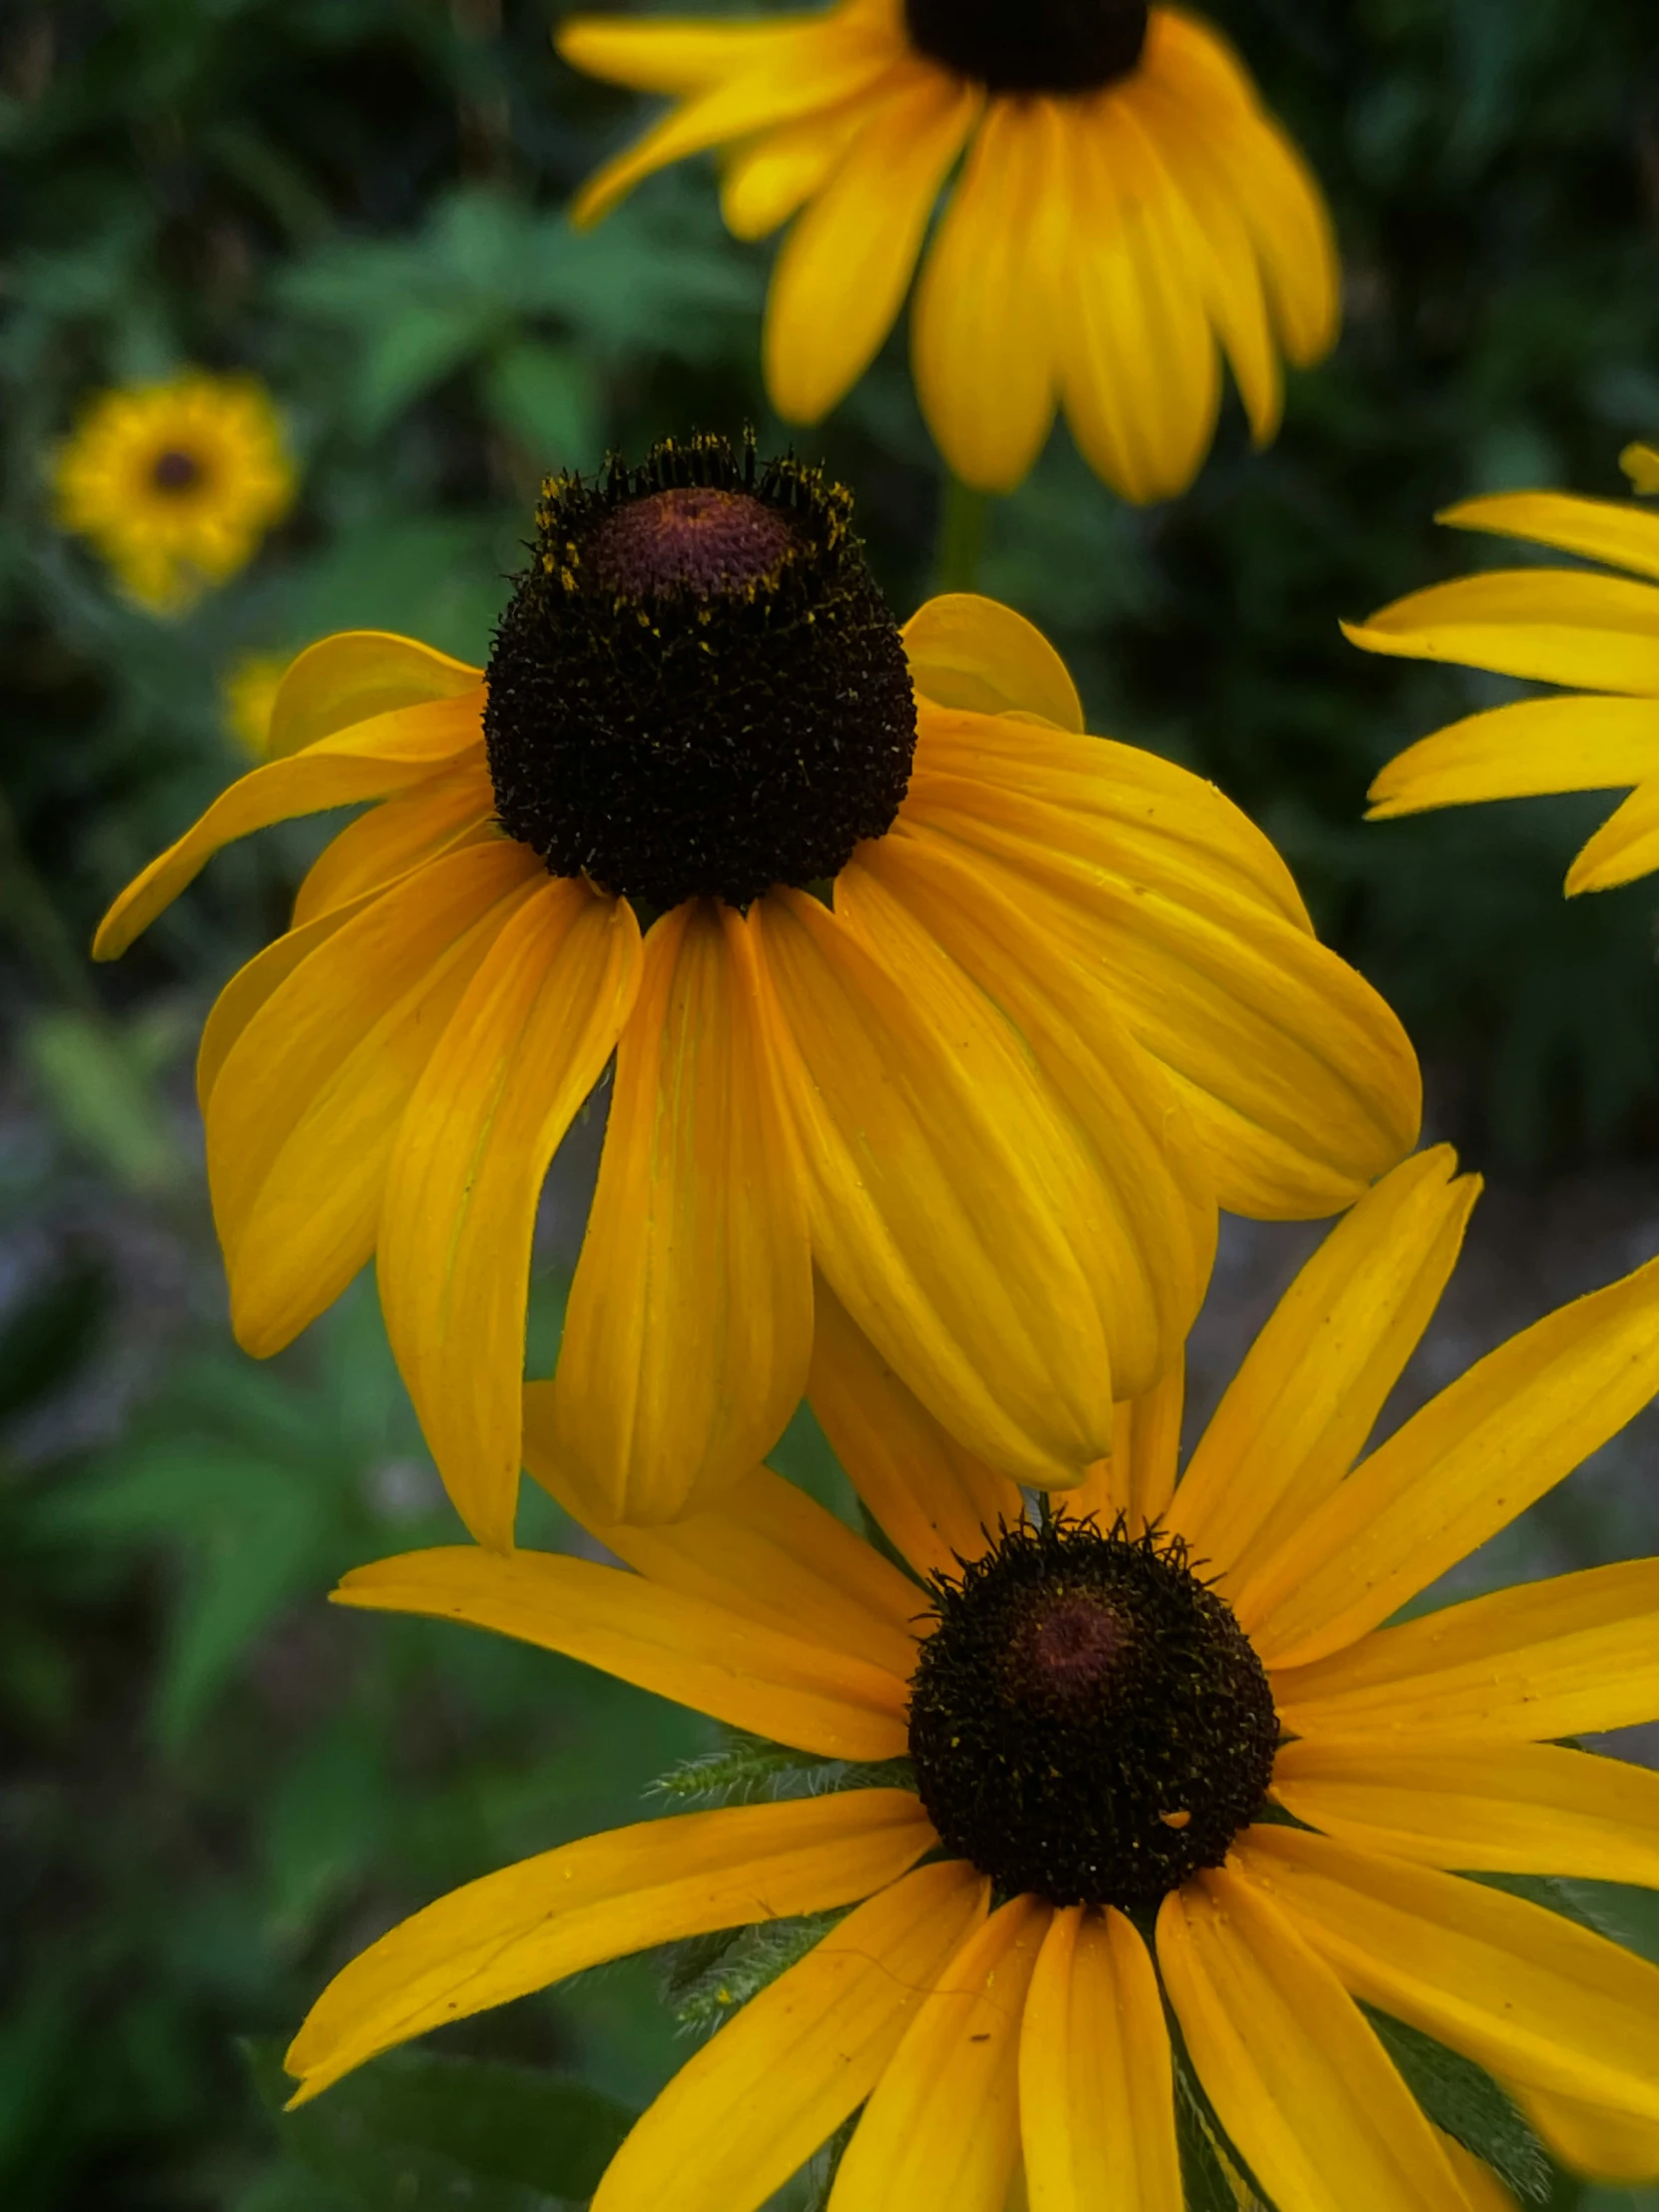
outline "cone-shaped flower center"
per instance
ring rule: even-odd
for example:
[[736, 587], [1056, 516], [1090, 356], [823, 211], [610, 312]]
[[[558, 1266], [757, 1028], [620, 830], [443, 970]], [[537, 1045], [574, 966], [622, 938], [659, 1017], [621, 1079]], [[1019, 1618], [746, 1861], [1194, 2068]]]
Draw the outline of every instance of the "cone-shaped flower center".
[[912, 1685], [910, 1748], [921, 1798], [947, 1850], [967, 1858], [1006, 1893], [1030, 1892], [1054, 1902], [1150, 1906], [1201, 1867], [1220, 1865], [1236, 1834], [1259, 1812], [1271, 1775], [1279, 1728], [1265, 1670], [1225, 1602], [1189, 1569], [1181, 1542], [1060, 1519], [1040, 1528], [1014, 1527], [955, 1581], [934, 1583], [938, 1626], [924, 1644]]
[[806, 886], [839, 871], [860, 839], [885, 832], [905, 792], [915, 740], [914, 700], [900, 637], [849, 527], [850, 497], [790, 457], [757, 470], [752, 450], [740, 460], [723, 438], [660, 445], [638, 471], [614, 464], [602, 485], [564, 475], [545, 486], [533, 559], [502, 619], [490, 663], [484, 734], [501, 825], [540, 854], [553, 874], [586, 875], [606, 889], [664, 909], [699, 893], [742, 907], [778, 882]]
[[912, 47], [964, 78], [984, 84], [994, 94], [1084, 94], [1132, 73], [1140, 59], [1148, 28], [1148, 0], [905, 0], [906, 29]]
[[155, 461], [151, 472], [154, 487], [165, 492], [182, 492], [195, 487], [204, 471], [195, 456], [185, 450], [170, 448], [162, 452]]

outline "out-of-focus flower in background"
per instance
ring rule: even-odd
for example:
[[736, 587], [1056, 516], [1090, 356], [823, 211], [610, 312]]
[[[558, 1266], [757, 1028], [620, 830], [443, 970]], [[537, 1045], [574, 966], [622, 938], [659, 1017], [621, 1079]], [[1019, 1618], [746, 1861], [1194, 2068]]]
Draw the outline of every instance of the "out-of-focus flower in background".
[[223, 673], [220, 689], [226, 729], [246, 755], [263, 761], [268, 751], [273, 709], [279, 688], [293, 655], [257, 652], [242, 655]]
[[[1553, 492], [1516, 491], [1465, 500], [1437, 517], [1452, 526], [1501, 534], [1625, 570], [1624, 576], [1538, 566], [1490, 571], [1409, 594], [1345, 633], [1371, 653], [1460, 664], [1512, 677], [1587, 688], [1561, 696], [1524, 700], [1476, 713], [1423, 739], [1389, 762], [1371, 787], [1373, 821], [1478, 801], [1636, 787], [1577, 853], [1564, 881], [1567, 895], [1625, 884], [1659, 867], [1659, 517], [1620, 502]], [[1638, 493], [1659, 490], [1659, 450], [1635, 443], [1620, 458]]]
[[652, 171], [708, 148], [730, 147], [723, 174], [723, 213], [737, 236], [758, 240], [797, 217], [772, 278], [764, 341], [767, 389], [785, 419], [813, 424], [834, 407], [874, 358], [902, 305], [934, 210], [960, 157], [963, 166], [921, 270], [911, 330], [915, 386], [935, 440], [956, 477], [981, 491], [1008, 492], [1028, 474], [1060, 408], [1091, 467], [1129, 500], [1170, 498], [1192, 481], [1215, 435], [1225, 349], [1259, 445], [1275, 436], [1283, 401], [1281, 356], [1305, 366], [1326, 354], [1339, 328], [1339, 266], [1325, 203], [1300, 154], [1260, 101], [1242, 63], [1218, 34], [1183, 11], [1126, 0], [1090, 11], [1041, 0], [1015, 8], [978, 0], [847, 0], [826, 13], [749, 21], [578, 17], [560, 27], [558, 48], [579, 69], [681, 102], [653, 131], [595, 175], [576, 205], [577, 221], [595, 222]]
[[276, 407], [263, 385], [249, 375], [217, 376], [191, 370], [168, 380], [107, 390], [92, 400], [52, 463], [59, 526], [88, 540], [130, 597], [157, 615], [183, 614], [209, 588], [225, 583], [252, 559], [266, 533], [291, 508], [296, 480]]

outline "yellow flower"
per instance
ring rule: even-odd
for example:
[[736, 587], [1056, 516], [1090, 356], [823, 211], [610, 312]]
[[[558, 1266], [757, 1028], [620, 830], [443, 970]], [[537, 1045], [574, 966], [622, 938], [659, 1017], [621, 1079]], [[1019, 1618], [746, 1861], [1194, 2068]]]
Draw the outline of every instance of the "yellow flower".
[[1219, 1203], [1263, 1216], [1341, 1209], [1415, 1140], [1419, 1078], [1407, 1040], [1381, 999], [1316, 937], [1272, 844], [1210, 786], [1153, 756], [1084, 735], [1077, 695], [1055, 651], [1015, 613], [969, 596], [934, 600], [898, 633], [847, 529], [847, 496], [792, 460], [748, 480], [727, 446], [707, 440], [592, 488], [568, 478], [548, 487], [537, 554], [501, 624], [488, 675], [399, 638], [343, 635], [302, 653], [277, 694], [271, 753], [115, 902], [95, 950], [117, 955], [226, 841], [282, 818], [356, 801], [383, 801], [334, 839], [301, 885], [290, 931], [232, 980], [206, 1026], [199, 1067], [210, 1177], [240, 1342], [260, 1356], [288, 1343], [375, 1254], [389, 1336], [439, 1468], [475, 1534], [508, 1543], [519, 1471], [526, 1295], [537, 1194], [560, 1137], [617, 1054], [598, 1189], [570, 1295], [552, 1404], [564, 1454], [591, 1518], [668, 1519], [744, 1477], [785, 1427], [809, 1373], [817, 1269], [912, 1387], [974, 1447], [1038, 1484], [1071, 1484], [1109, 1447], [1112, 1399], [1148, 1386], [1175, 1359], [1209, 1276]]
[[912, 319], [912, 362], [919, 400], [941, 452], [959, 479], [992, 492], [1014, 488], [1040, 453], [1058, 406], [1091, 467], [1131, 501], [1180, 493], [1200, 466], [1214, 433], [1225, 350], [1259, 445], [1275, 436], [1282, 408], [1281, 354], [1304, 366], [1327, 353], [1339, 327], [1339, 270], [1327, 211], [1299, 153], [1261, 104], [1242, 64], [1216, 32], [1183, 10], [1135, 1], [843, 0], [826, 12], [756, 19], [572, 17], [558, 28], [558, 50], [581, 70], [680, 102], [669, 116], [591, 181], [574, 208], [579, 223], [595, 223], [646, 174], [708, 148], [727, 147], [722, 206], [732, 232], [756, 240], [796, 218], [772, 278], [763, 348], [769, 394], [785, 420], [812, 424], [833, 407], [870, 363], [899, 312], [937, 204], [961, 156], [960, 173], [922, 264]]
[[[830, 2201], [834, 2212], [999, 2212], [1020, 2166], [1031, 2212], [1180, 2212], [1167, 1998], [1209, 2103], [1261, 2191], [1283, 2212], [1462, 2212], [1507, 2201], [1496, 2179], [1429, 2126], [1361, 2003], [1460, 2051], [1500, 2079], [1559, 2155], [1597, 2174], [1659, 2173], [1659, 1969], [1567, 1918], [1463, 1874], [1549, 1875], [1659, 1886], [1659, 1775], [1550, 1741], [1659, 1714], [1659, 1560], [1632, 1561], [1496, 1592], [1387, 1626], [1399, 1610], [1613, 1435], [1659, 1389], [1659, 1262], [1548, 1316], [1452, 1382], [1366, 1457], [1363, 1445], [1449, 1278], [1476, 1187], [1443, 1146], [1394, 1169], [1316, 1251], [1249, 1354], [1178, 1483], [1179, 1374], [1127, 1411], [1114, 1458], [1052, 1522], [1031, 1526], [1009, 1480], [965, 1459], [840, 1316], [815, 1398], [860, 1496], [928, 1590], [764, 1466], [725, 1504], [666, 1530], [597, 1529], [634, 1572], [546, 1553], [439, 1548], [351, 1572], [342, 1603], [458, 1619], [563, 1652], [817, 1760], [911, 1763], [804, 1798], [671, 1817], [568, 1845], [472, 1883], [392, 1930], [327, 1987], [286, 2056], [303, 2101], [381, 2049], [624, 1953], [711, 1930], [855, 1908], [695, 2054], [635, 2127], [594, 2198], [594, 2212], [751, 2212], [861, 2105]], [[530, 1399], [531, 1466], [565, 1488], [544, 1386]]]
[[60, 527], [88, 538], [131, 596], [156, 613], [181, 613], [209, 586], [223, 584], [250, 560], [265, 533], [290, 507], [295, 483], [276, 411], [266, 390], [250, 376], [219, 377], [192, 372], [164, 381], [101, 393], [56, 455], [54, 469]]
[[276, 696], [293, 656], [285, 654], [253, 653], [242, 656], [224, 675], [221, 690], [226, 726], [243, 751], [258, 761], [266, 757]]
[[[1446, 510], [1436, 519], [1457, 527], [1494, 532], [1606, 563], [1627, 575], [1535, 566], [1487, 572], [1408, 595], [1345, 631], [1354, 643], [1375, 653], [1459, 664], [1585, 691], [1532, 699], [1474, 714], [1410, 746], [1382, 770], [1372, 787], [1370, 819], [1378, 820], [1486, 800], [1636, 787], [1578, 852], [1564, 881], [1567, 895], [1625, 884], [1659, 867], [1659, 517], [1620, 502], [1551, 492], [1517, 492], [1475, 497]], [[1659, 452], [1633, 445], [1620, 458], [1638, 489], [1659, 489]]]

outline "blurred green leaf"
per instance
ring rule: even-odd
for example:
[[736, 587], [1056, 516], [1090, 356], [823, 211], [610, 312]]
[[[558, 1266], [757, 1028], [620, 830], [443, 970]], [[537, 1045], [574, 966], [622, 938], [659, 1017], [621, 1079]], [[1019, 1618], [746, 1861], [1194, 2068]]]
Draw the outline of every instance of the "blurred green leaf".
[[59, 1390], [89, 1359], [99, 1342], [112, 1309], [114, 1290], [107, 1267], [91, 1253], [69, 1254], [55, 1277], [24, 1297], [0, 1324], [0, 1423], [8, 1420]]
[[486, 404], [503, 430], [520, 441], [542, 472], [551, 473], [562, 467], [592, 467], [602, 443], [601, 412], [593, 374], [575, 350], [522, 339], [504, 346], [489, 362], [485, 382]]
[[135, 1048], [114, 1025], [94, 1016], [66, 1008], [37, 1015], [23, 1034], [23, 1056], [35, 1082], [61, 1128], [127, 1191], [152, 1196], [180, 1187], [190, 1170], [150, 1078], [151, 1050]]
[[590, 2197], [635, 2117], [627, 2108], [578, 2082], [519, 2066], [406, 2052], [387, 2054], [293, 2114], [281, 2109], [294, 2085], [282, 2070], [280, 2045], [274, 2042], [246, 2045], [257, 2083], [286, 2152], [367, 2212], [388, 2212], [392, 2206], [437, 2207], [463, 2201], [478, 2212], [551, 2212]]

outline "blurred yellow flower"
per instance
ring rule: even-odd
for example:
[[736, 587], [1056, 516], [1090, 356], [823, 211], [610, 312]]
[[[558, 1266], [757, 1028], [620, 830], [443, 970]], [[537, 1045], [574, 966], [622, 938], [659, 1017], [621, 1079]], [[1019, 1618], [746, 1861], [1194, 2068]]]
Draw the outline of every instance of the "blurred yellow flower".
[[[1419, 741], [1387, 764], [1371, 787], [1371, 819], [1378, 820], [1486, 800], [1635, 787], [1580, 850], [1564, 879], [1567, 895], [1624, 884], [1659, 868], [1659, 517], [1620, 502], [1560, 493], [1522, 491], [1467, 499], [1436, 518], [1449, 526], [1500, 533], [1630, 572], [1622, 576], [1539, 566], [1488, 571], [1410, 594], [1344, 631], [1354, 643], [1371, 652], [1456, 664], [1583, 690], [1510, 704], [1473, 714]], [[1620, 456], [1637, 491], [1659, 490], [1659, 451], [1637, 443]]]
[[1126, 498], [1143, 503], [1181, 492], [1199, 469], [1215, 431], [1225, 350], [1259, 445], [1275, 436], [1282, 409], [1281, 356], [1308, 366], [1330, 349], [1339, 324], [1339, 268], [1328, 213], [1300, 154], [1260, 102], [1242, 63], [1216, 32], [1180, 9], [1111, 0], [1087, 10], [1055, 0], [844, 0], [827, 12], [751, 20], [574, 17], [559, 28], [558, 49], [577, 68], [640, 90], [674, 95], [680, 105], [591, 181], [575, 206], [578, 223], [596, 223], [645, 175], [703, 149], [727, 147], [722, 206], [734, 234], [758, 240], [797, 216], [772, 281], [764, 343], [768, 392], [786, 420], [815, 423], [838, 402], [874, 357], [900, 309], [935, 207], [961, 157], [960, 173], [922, 267], [911, 327], [917, 395], [942, 454], [961, 481], [989, 492], [1013, 489], [1038, 456], [1059, 406], [1091, 467]]
[[293, 656], [281, 654], [252, 653], [242, 656], [222, 677], [221, 694], [226, 728], [246, 753], [258, 761], [267, 755], [275, 699]]
[[92, 401], [72, 435], [58, 448], [53, 467], [59, 525], [88, 539], [130, 596], [157, 614], [183, 613], [209, 586], [223, 584], [249, 561], [267, 530], [289, 509], [295, 479], [273, 400], [256, 379], [189, 372], [168, 380], [106, 391]]

